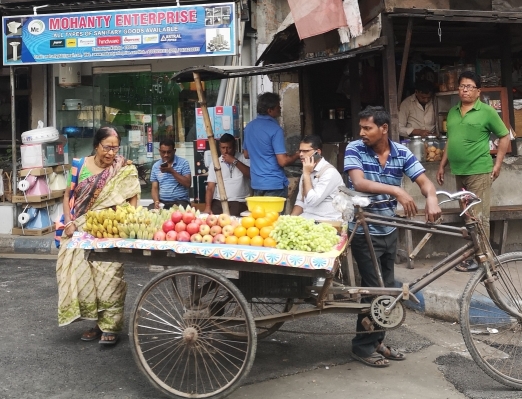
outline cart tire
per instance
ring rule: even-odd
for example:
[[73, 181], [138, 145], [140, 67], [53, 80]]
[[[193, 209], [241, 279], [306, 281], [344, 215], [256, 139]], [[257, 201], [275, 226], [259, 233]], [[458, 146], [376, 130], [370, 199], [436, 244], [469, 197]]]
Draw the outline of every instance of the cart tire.
[[472, 276], [464, 291], [461, 302], [460, 324], [464, 341], [473, 359], [482, 370], [495, 380], [507, 386], [518, 389], [522, 389], [522, 252], [498, 255], [499, 262], [498, 271], [493, 282], [486, 281], [486, 272], [481, 268]]
[[[153, 278], [140, 292], [132, 308], [129, 337], [133, 356], [140, 370], [145, 374], [152, 385], [170, 398], [224, 398], [240, 386], [252, 367], [256, 351], [257, 340], [254, 320], [246, 300], [237, 287], [224, 277], [214, 271], [196, 266], [183, 266], [167, 270]], [[244, 340], [225, 339], [220, 330], [223, 325], [239, 326], [244, 332]], [[230, 314], [224, 305], [231, 297], [236, 304], [234, 315]]]

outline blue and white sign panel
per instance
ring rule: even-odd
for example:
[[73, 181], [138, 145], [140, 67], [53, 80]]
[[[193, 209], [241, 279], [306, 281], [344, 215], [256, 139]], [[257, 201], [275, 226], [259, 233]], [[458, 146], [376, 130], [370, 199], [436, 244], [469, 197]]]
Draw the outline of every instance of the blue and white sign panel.
[[3, 36], [3, 65], [50, 63], [109, 61], [120, 60], [235, 55], [236, 53], [235, 11], [234, 3], [219, 3], [206, 5], [133, 9], [79, 13], [30, 15], [24, 16], [10, 16], [2, 18]]

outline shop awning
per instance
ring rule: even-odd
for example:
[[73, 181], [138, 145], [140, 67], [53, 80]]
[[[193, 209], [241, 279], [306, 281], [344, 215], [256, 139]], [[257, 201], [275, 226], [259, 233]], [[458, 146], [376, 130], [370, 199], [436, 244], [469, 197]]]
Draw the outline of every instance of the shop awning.
[[475, 22], [498, 23], [522, 23], [522, 12], [487, 11], [465, 10], [431, 9], [398, 8], [394, 8], [392, 13], [387, 14], [388, 16], [396, 18], [399, 17], [413, 17], [424, 18], [428, 20], [443, 21]]
[[342, 53], [329, 56], [306, 59], [283, 63], [260, 66], [195, 66], [184, 69], [173, 75], [172, 79], [178, 83], [185, 82], [190, 82], [194, 80], [193, 73], [198, 72], [203, 81], [259, 75], [268, 75], [274, 73], [283, 72], [323, 63], [328, 62], [332, 62], [350, 58], [366, 53], [378, 51], [382, 50], [387, 40], [383, 36], [370, 45]]

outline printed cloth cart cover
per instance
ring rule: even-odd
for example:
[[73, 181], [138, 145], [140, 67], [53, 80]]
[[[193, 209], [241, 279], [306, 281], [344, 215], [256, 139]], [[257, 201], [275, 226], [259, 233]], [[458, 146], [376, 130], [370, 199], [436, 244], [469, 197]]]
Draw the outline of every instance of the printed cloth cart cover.
[[339, 243], [329, 251], [324, 253], [284, 250], [273, 248], [250, 246], [170, 241], [160, 241], [114, 238], [106, 238], [98, 239], [85, 232], [76, 232], [67, 247], [71, 249], [105, 249], [118, 248], [148, 250], [171, 250], [179, 254], [191, 254], [214, 258], [253, 263], [306, 269], [332, 271], [336, 260], [346, 247], [347, 241], [347, 235], [342, 235]]

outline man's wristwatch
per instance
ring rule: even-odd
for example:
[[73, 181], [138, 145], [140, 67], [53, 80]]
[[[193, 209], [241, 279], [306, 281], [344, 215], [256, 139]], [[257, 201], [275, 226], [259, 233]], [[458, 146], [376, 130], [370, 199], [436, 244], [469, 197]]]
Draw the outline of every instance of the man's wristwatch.
[[232, 164], [232, 165], [236, 166], [234, 165], [237, 165], [238, 161], [239, 163], [238, 159], [235, 159]]

